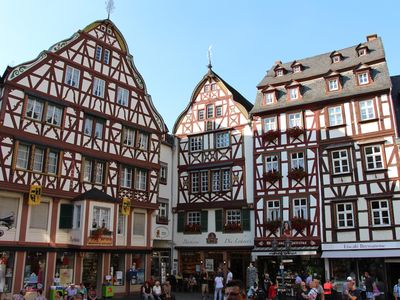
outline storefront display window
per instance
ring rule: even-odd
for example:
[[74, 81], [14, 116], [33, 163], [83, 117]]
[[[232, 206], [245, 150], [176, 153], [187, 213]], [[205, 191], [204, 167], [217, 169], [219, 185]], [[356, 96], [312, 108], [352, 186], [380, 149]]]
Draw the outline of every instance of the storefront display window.
[[356, 260], [354, 259], [333, 259], [329, 262], [331, 262], [332, 278], [334, 278], [336, 282], [337, 281], [341, 281], [345, 282], [347, 277], [350, 276], [353, 278], [356, 278], [356, 273], [357, 269]]
[[46, 252], [26, 251], [26, 256], [24, 272], [24, 285], [27, 291], [35, 291], [38, 289], [43, 289], [45, 280], [46, 260]]
[[56, 261], [55, 277], [59, 278], [59, 284], [64, 286], [73, 282], [74, 257], [75, 256], [73, 252], [57, 252]]
[[14, 265], [14, 252], [6, 251], [2, 251], [4, 252], [0, 252], [0, 293], [6, 293], [11, 291], [12, 286], [12, 282]]
[[145, 254], [133, 254], [132, 259], [132, 263], [133, 275], [131, 279], [131, 284], [143, 284], [145, 280]]
[[188, 277], [188, 276], [196, 273], [196, 266], [200, 266], [201, 262], [200, 256], [200, 252], [183, 252], [181, 253], [182, 261], [182, 273], [184, 277]]
[[116, 254], [111, 254], [111, 271], [113, 278], [113, 284], [116, 286], [120, 286], [124, 285], [125, 263], [125, 254], [121, 254], [115, 253]]

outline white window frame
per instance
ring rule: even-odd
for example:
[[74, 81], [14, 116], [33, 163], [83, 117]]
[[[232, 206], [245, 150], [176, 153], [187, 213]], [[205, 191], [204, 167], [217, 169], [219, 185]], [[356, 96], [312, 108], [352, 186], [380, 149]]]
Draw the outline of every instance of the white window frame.
[[357, 74], [357, 78], [359, 85], [365, 85], [370, 83], [369, 75], [368, 73], [370, 72], [366, 71], [364, 72], [362, 72]]
[[290, 154], [291, 162], [291, 168], [294, 169], [305, 169], [305, 157], [304, 152], [293, 152]]
[[277, 128], [277, 117], [275, 116], [271, 117], [267, 117], [263, 119], [264, 128], [264, 132], [267, 132], [271, 130], [275, 131]]
[[104, 56], [103, 61], [105, 64], [109, 64], [110, 60], [110, 57], [111, 51], [107, 49], [104, 49]]
[[203, 147], [203, 138], [200, 134], [200, 136], [195, 136], [189, 137], [190, 152], [197, 152], [202, 151]]
[[147, 170], [141, 169], [136, 169], [135, 174], [135, 188], [136, 190], [145, 191], [147, 190]]
[[240, 224], [242, 223], [241, 210], [239, 209], [229, 209], [227, 210], [226, 211], [226, 224]]
[[133, 168], [128, 166], [122, 166], [121, 173], [121, 187], [130, 189], [132, 188], [132, 184]]
[[28, 118], [38, 121], [42, 121], [44, 109], [44, 102], [36, 98], [32, 97], [28, 97], [28, 102], [26, 111], [25, 116]]
[[187, 220], [186, 224], [189, 225], [201, 225], [201, 212], [199, 211], [189, 211], [187, 214]]
[[340, 229], [349, 228], [353, 228], [355, 227], [354, 220], [355, 222], [354, 214], [354, 210], [353, 203], [351, 202], [347, 202], [345, 203], [338, 203], [336, 204], [337, 218], [337, 227]]
[[222, 116], [223, 112], [222, 105], [218, 105], [220, 106], [216, 106], [215, 111], [216, 117], [218, 117]]
[[97, 97], [104, 98], [105, 82], [104, 80], [96, 77], [94, 77], [93, 82], [93, 95]]
[[328, 90], [331, 91], [335, 91], [339, 90], [339, 82], [338, 78], [333, 78], [335, 79], [328, 79]]
[[209, 180], [208, 175], [208, 171], [201, 171], [200, 174], [201, 192], [208, 192], [209, 188], [208, 183]]
[[332, 58], [332, 62], [335, 63], [337, 63], [341, 61], [341, 59], [340, 55], [334, 55]]
[[117, 104], [127, 107], [128, 106], [129, 92], [127, 89], [120, 87], [118, 87], [117, 90]]
[[46, 149], [39, 147], [35, 146], [34, 149], [33, 162], [32, 166], [32, 170], [38, 172], [43, 172], [44, 166], [44, 161]]
[[92, 228], [93, 230], [99, 228], [106, 228], [111, 231], [111, 208], [107, 207], [99, 206], [93, 206], [92, 217]]
[[146, 230], [146, 214], [142, 212], [134, 212], [133, 217], [133, 235], [138, 236], [145, 236]]
[[82, 219], [82, 205], [80, 204], [76, 204], [74, 205], [73, 216], [73, 229], [80, 229], [82, 224], [81, 225]]
[[212, 192], [219, 192], [221, 189], [221, 175], [220, 170], [212, 170], [211, 173], [211, 188]]
[[50, 149], [47, 154], [47, 161], [46, 166], [48, 175], [49, 174], [53, 174], [53, 175], [57, 174], [58, 166], [58, 164], [59, 152]]
[[[368, 171], [373, 170], [379, 170], [384, 168], [383, 159], [382, 145], [380, 144], [377, 144], [373, 145], [368, 145], [364, 147], [365, 162], [366, 168]], [[368, 150], [366, 149], [371, 149], [371, 152], [367, 154]]]
[[304, 219], [308, 219], [308, 203], [307, 198], [294, 198], [293, 201], [293, 216], [296, 217]]
[[229, 132], [218, 132], [214, 135], [216, 136], [215, 139], [216, 147], [217, 149], [221, 148], [225, 148], [230, 146], [230, 136]]
[[266, 221], [282, 220], [281, 219], [281, 213], [280, 200], [267, 200], [266, 203]]
[[231, 170], [229, 169], [222, 169], [221, 172], [222, 186], [222, 190], [225, 191], [229, 191], [231, 188]]
[[95, 54], [95, 60], [100, 61], [101, 61], [102, 57], [102, 50], [103, 50], [101, 46], [97, 45], [96, 47]]
[[283, 70], [284, 69], [277, 69], [276, 72], [276, 76], [279, 77], [284, 75]]
[[297, 113], [292, 113], [288, 114], [289, 124], [289, 128], [300, 127], [302, 127], [302, 113], [300, 112], [295, 112]]
[[120, 212], [118, 215], [117, 230], [117, 234], [120, 235], [124, 235], [125, 233], [125, 224], [126, 216], [121, 214]]
[[[371, 213], [373, 227], [374, 226], [378, 227], [383, 226], [390, 226], [391, 222], [390, 217], [390, 212], [389, 201], [387, 200], [373, 200], [370, 202], [371, 208]], [[376, 206], [373, 204], [377, 204], [377, 207], [373, 207]]]
[[77, 88], [79, 87], [80, 75], [80, 70], [77, 69], [70, 66], [67, 66], [66, 69], [66, 74], [64, 83], [70, 86]]
[[168, 170], [168, 166], [166, 164], [162, 164], [161, 166], [160, 164], [160, 183], [163, 184], [167, 184]]
[[266, 93], [265, 94], [265, 103], [266, 105], [273, 104], [275, 100], [275, 92], [268, 92]]
[[328, 108], [328, 112], [329, 126], [334, 126], [343, 125], [343, 119], [342, 108], [339, 104], [339, 106], [330, 107]]
[[213, 118], [214, 116], [214, 105], [212, 104], [210, 104], [206, 106], [206, 117], [209, 118]]
[[348, 152], [347, 149], [341, 149], [339, 150], [335, 150], [331, 152], [332, 166], [333, 170], [333, 174], [346, 174], [350, 172], [350, 168]]
[[29, 165], [29, 160], [30, 156], [31, 146], [26, 144], [19, 143], [18, 148], [17, 159], [16, 163], [16, 167], [22, 169], [28, 169]]
[[199, 193], [199, 172], [192, 172], [190, 178], [191, 176], [191, 193]]
[[299, 87], [291, 87], [288, 89], [289, 95], [289, 99], [291, 100], [295, 100], [299, 99]]
[[167, 201], [163, 202], [165, 201], [159, 201], [158, 203], [159, 205], [158, 216], [166, 218], [168, 218], [168, 203]]
[[271, 155], [267, 155], [265, 158], [265, 166], [266, 172], [275, 172], [279, 171], [279, 156], [275, 154]]
[[301, 66], [299, 65], [295, 66], [293, 68], [293, 73], [297, 73], [301, 72]]
[[200, 109], [199, 111], [198, 109], [198, 120], [204, 120], [205, 118], [205, 114], [204, 109]]
[[364, 100], [359, 102], [360, 118], [361, 121], [372, 120], [370, 119], [375, 119], [375, 114], [374, 99], [367, 99], [369, 100]]
[[49, 103], [47, 104], [46, 119], [46, 123], [56, 126], [61, 126], [63, 111], [64, 110], [60, 107]]
[[133, 129], [128, 127], [124, 127], [123, 134], [123, 145], [129, 147], [133, 147], [135, 144], [135, 136], [136, 131]]
[[148, 146], [149, 134], [145, 132], [139, 131], [138, 142], [138, 148], [142, 150], [148, 150]]

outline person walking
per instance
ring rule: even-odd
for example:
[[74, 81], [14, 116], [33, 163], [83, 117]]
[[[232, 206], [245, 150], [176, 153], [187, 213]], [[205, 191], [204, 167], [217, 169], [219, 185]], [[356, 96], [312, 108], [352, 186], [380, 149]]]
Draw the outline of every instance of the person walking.
[[220, 300], [224, 299], [222, 297], [223, 281], [223, 277], [222, 273], [218, 273], [214, 279], [214, 283], [215, 288], [214, 295], [214, 300]]
[[395, 300], [400, 300], [400, 279], [399, 277], [398, 282], [394, 287], [393, 290], [393, 295], [394, 293]]
[[333, 300], [332, 298], [332, 294], [333, 286], [329, 279], [329, 277], [324, 284], [323, 287], [323, 289], [324, 293], [323, 291], [326, 300]]
[[227, 284], [231, 281], [233, 280], [233, 274], [230, 268], [228, 267], [227, 269], [228, 271], [225, 284]]
[[209, 298], [209, 289], [208, 278], [208, 274], [204, 267], [201, 272], [200, 277], [201, 291], [202, 295], [202, 299], [204, 300]]

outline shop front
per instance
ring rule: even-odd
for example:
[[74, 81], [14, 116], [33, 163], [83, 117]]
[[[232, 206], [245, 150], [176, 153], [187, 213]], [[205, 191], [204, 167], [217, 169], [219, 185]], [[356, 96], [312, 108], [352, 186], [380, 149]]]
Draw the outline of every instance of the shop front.
[[0, 295], [6, 294], [12, 291], [13, 277], [14, 266], [15, 258], [15, 252], [13, 251], [4, 251], [0, 252]]

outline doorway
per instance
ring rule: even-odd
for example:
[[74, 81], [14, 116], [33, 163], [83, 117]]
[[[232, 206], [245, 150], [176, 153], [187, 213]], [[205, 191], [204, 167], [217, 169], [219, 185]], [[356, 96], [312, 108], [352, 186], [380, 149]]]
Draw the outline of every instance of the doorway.
[[101, 295], [102, 279], [102, 253], [86, 252], [83, 259], [82, 281], [87, 288], [92, 287], [96, 289], [97, 295]]
[[395, 262], [386, 263], [387, 277], [387, 281], [388, 287], [387, 285], [388, 292], [388, 296], [385, 298], [390, 299], [394, 299], [393, 290], [394, 285], [397, 284], [398, 280], [400, 277], [400, 260]]

